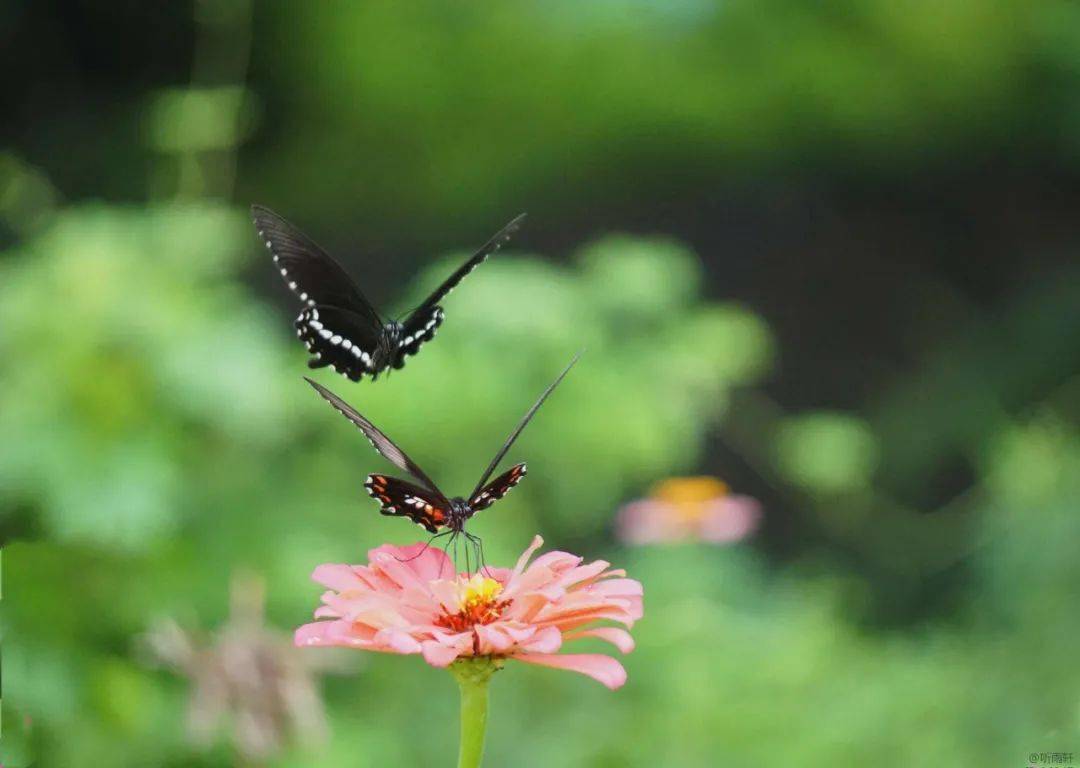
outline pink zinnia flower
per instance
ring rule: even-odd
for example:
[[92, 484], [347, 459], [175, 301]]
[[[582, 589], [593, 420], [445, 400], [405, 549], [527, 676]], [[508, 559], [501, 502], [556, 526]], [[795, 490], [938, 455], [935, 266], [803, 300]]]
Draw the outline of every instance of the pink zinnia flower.
[[757, 528], [761, 515], [760, 504], [751, 497], [730, 494], [728, 486], [716, 478], [704, 476], [700, 477], [672, 478], [657, 484], [648, 498], [634, 501], [623, 507], [618, 516], [617, 531], [620, 539], [631, 544], [646, 544], [696, 540], [712, 543], [731, 543], [747, 537]]
[[527, 562], [544, 541], [537, 535], [512, 570], [486, 567], [474, 574], [457, 573], [444, 551], [417, 543], [403, 548], [385, 544], [369, 552], [369, 565], [324, 564], [317, 567], [311, 578], [329, 588], [314, 616], [321, 620], [301, 626], [294, 635], [299, 646], [340, 646], [402, 654], [421, 654], [431, 666], [446, 667], [456, 659], [467, 657], [513, 658], [525, 662], [584, 673], [615, 690], [627, 680], [624, 667], [613, 658], [600, 654], [557, 654], [565, 641], [591, 636], [609, 642], [625, 654], [635, 646], [626, 628], [593, 625], [605, 619], [630, 628], [642, 615], [642, 585], [602, 560], [582, 565], [582, 558], [556, 550]]

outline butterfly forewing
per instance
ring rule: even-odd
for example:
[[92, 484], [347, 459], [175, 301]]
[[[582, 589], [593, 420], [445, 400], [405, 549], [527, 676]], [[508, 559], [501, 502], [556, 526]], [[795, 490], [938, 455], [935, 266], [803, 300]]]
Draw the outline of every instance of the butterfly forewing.
[[318, 245], [285, 219], [267, 208], [256, 205], [252, 207], [253, 220], [263, 242], [270, 251], [280, 274], [291, 290], [310, 306], [317, 304], [331, 305], [354, 312], [378, 329], [382, 324], [379, 315], [353, 282], [346, 271]]
[[518, 437], [541, 406], [580, 358], [581, 352], [579, 352], [562, 372], [545, 390], [524, 416], [485, 470], [473, 491], [470, 497], [475, 497]]
[[520, 214], [497, 233], [460, 267], [445, 280], [420, 306], [417, 310], [410, 315], [405, 324], [408, 325], [414, 316], [432, 308], [440, 302], [470, 273], [509, 240], [518, 229], [525, 218], [525, 214]]
[[381, 455], [400, 469], [407, 472], [429, 489], [432, 495], [441, 499], [448, 506], [444, 496], [430, 478], [395, 444], [383, 433], [362, 415], [331, 391], [309, 378], [305, 377], [306, 381], [328, 402], [362, 431], [369, 441]]
[[519, 463], [485, 486], [470, 499], [469, 504], [474, 513], [485, 509], [504, 497], [510, 489], [517, 485], [527, 472], [525, 463]]
[[364, 484], [368, 493], [380, 503], [381, 514], [407, 517], [433, 534], [446, 525], [449, 519], [449, 510], [446, 500], [428, 490], [414, 485], [399, 479], [380, 474], [370, 474]]

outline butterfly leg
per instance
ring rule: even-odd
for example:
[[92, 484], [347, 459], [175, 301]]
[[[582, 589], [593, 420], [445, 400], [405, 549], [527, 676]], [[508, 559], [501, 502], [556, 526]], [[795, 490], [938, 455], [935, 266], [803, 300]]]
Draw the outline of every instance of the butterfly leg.
[[[442, 579], [442, 570], [447, 560], [453, 560], [453, 552], [456, 551], [456, 546], [457, 532], [452, 529], [443, 532], [443, 535], [449, 534], [450, 538], [444, 546], [443, 551], [447, 556], [440, 561], [440, 566], [438, 574], [438, 578]], [[456, 570], [456, 564], [454, 566]]]
[[473, 548], [473, 552], [476, 564], [477, 573], [484, 571], [486, 576], [490, 577], [487, 567], [486, 560], [483, 550], [482, 539], [478, 536], [471, 534], [466, 531], [462, 531], [464, 535]]
[[483, 547], [482, 539], [479, 537], [474, 537], [478, 552], [479, 570], [483, 571], [488, 578], [491, 578], [490, 572], [487, 565]]
[[[479, 551], [476, 546], [475, 538], [471, 534], [465, 533], [466, 538], [468, 543], [466, 547], [466, 559], [468, 560], [469, 556], [467, 551], [471, 548], [477, 571], [475, 572], [479, 572], [480, 565], [479, 558]], [[470, 576], [473, 572], [470, 565], [469, 570]]]
[[405, 563], [413, 561], [422, 555], [431, 545], [435, 540], [450, 533], [450, 531], [445, 531], [441, 533], [437, 533], [430, 537], [421, 550], [415, 555], [411, 557], [402, 559], [395, 556], [395, 558], [398, 562]]

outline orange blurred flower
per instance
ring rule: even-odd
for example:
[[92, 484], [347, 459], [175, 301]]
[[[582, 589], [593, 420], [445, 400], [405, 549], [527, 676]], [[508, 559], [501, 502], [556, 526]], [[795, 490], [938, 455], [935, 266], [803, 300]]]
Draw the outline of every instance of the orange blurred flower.
[[731, 494], [727, 483], [710, 476], [672, 478], [662, 481], [653, 488], [649, 497], [631, 502], [620, 510], [617, 523], [617, 534], [622, 541], [636, 545], [685, 541], [702, 541], [712, 543], [730, 543], [744, 539], [756, 530], [760, 521], [761, 507], [755, 499], [744, 495]]

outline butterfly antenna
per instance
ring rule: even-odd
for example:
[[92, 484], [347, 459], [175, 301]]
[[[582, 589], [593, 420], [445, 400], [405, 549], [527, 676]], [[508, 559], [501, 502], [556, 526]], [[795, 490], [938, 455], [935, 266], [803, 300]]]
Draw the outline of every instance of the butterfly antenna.
[[484, 472], [469, 498], [473, 498], [479, 492], [518, 437], [548, 397], [561, 382], [580, 358], [584, 351], [584, 349], [576, 354], [567, 366], [559, 375], [545, 390], [521, 420]]
[[419, 557], [430, 548], [431, 545], [434, 540], [449, 533], [449, 531], [445, 531], [441, 533], [437, 533], [430, 537], [421, 550], [413, 556], [408, 558], [399, 558], [394, 555], [394, 559], [401, 563], [406, 563], [411, 562]]

